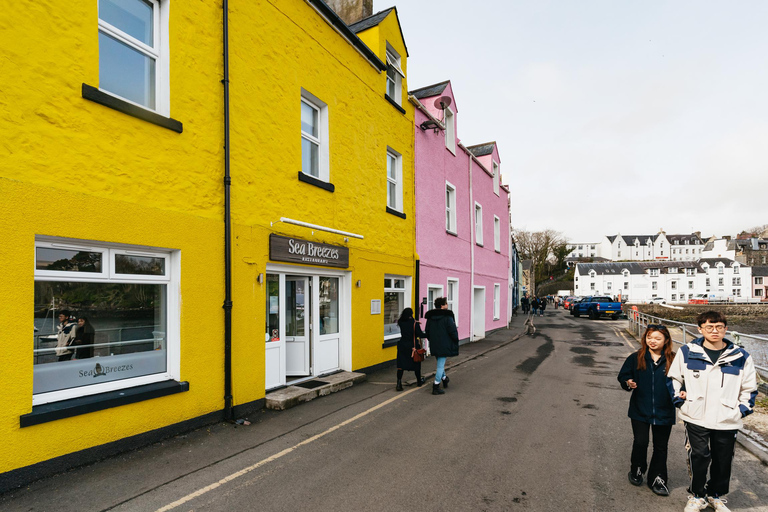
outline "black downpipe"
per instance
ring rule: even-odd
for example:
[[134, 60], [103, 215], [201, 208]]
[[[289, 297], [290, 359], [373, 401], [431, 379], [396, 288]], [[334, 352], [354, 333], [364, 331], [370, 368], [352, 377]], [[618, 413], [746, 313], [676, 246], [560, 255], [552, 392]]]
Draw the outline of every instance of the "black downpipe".
[[416, 305], [417, 311], [415, 314], [417, 319], [420, 319], [423, 315], [423, 307], [421, 303], [420, 290], [419, 282], [420, 280], [420, 260], [416, 258], [415, 263], [415, 283], [414, 287], [415, 289]]
[[229, 60], [228, 37], [228, 0], [223, 0], [223, 42], [224, 76], [221, 81], [224, 87], [224, 115], [225, 161], [224, 194], [225, 203], [224, 208], [225, 240], [225, 299], [223, 305], [225, 315], [224, 338], [224, 420], [233, 421], [231, 374], [232, 302], [231, 233], [230, 188], [231, 183], [230, 172], [230, 131], [229, 108]]

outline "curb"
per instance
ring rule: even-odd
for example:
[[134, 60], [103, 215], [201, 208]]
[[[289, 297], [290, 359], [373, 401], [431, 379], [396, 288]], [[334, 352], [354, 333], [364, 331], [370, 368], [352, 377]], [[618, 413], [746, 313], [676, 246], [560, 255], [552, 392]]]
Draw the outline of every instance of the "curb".
[[760, 460], [763, 464], [768, 465], [768, 446], [759, 440], [754, 438], [749, 430], [739, 429], [741, 435], [737, 436], [737, 442], [744, 448]]

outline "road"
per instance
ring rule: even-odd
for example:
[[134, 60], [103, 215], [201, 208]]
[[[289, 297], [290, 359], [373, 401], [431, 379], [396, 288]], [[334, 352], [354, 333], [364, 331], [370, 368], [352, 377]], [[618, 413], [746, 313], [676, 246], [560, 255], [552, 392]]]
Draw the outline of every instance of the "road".
[[[669, 466], [671, 497], [657, 497], [646, 487], [632, 487], [627, 480], [632, 434], [626, 413], [629, 395], [618, 387], [615, 376], [624, 358], [637, 346], [623, 331], [625, 321], [576, 319], [559, 309], [534, 320], [537, 334], [508, 342], [523, 329], [519, 319], [511, 330], [493, 334], [488, 340], [462, 347], [463, 362], [447, 370], [452, 380], [444, 396], [431, 396], [431, 386], [394, 391], [394, 369], [371, 374], [366, 383], [283, 412], [261, 411], [247, 428], [222, 424], [32, 484], [29, 488], [0, 497], [2, 511], [224, 511], [250, 510], [273, 511], [417, 510], [440, 511], [683, 511], [688, 481], [681, 425], [675, 425], [670, 442]], [[768, 468], [738, 446], [728, 504], [735, 511], [768, 511]], [[425, 368], [435, 368], [432, 357]]]

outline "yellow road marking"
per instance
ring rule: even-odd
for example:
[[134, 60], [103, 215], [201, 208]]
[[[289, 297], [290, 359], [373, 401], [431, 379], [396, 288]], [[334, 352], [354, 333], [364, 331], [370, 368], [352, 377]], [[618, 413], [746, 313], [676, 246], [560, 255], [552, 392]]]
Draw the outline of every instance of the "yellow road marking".
[[229, 475], [212, 484], [197, 490], [157, 510], [156, 512], [166, 512], [178, 507], [248, 473], [282, 457], [305, 445], [309, 444], [345, 426], [350, 424], [363, 417], [413, 392], [424, 389], [417, 387], [400, 393], [398, 395], [364, 411], [332, 427], [293, 446], [285, 449], [250, 466]]

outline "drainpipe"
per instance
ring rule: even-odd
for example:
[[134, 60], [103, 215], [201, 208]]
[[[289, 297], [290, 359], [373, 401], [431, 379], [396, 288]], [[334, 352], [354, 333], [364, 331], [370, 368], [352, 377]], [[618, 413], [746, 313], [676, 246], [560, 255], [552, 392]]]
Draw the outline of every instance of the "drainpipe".
[[231, 363], [232, 302], [231, 233], [230, 190], [231, 185], [230, 170], [230, 131], [229, 108], [229, 59], [228, 36], [228, 0], [223, 0], [223, 42], [224, 76], [221, 81], [224, 87], [224, 110], [225, 166], [224, 187], [225, 209], [224, 213], [225, 235], [225, 299], [223, 305], [225, 315], [224, 340], [224, 418], [227, 422], [233, 420], [232, 408]]
[[471, 228], [470, 253], [470, 275], [471, 279], [470, 312], [470, 341], [476, 341], [474, 329], [475, 319], [475, 296], [474, 292], [475, 272], [474, 256], [476, 240], [476, 236], [475, 205], [473, 193], [472, 166], [473, 161], [471, 152], [469, 155], [469, 165], [468, 169], [469, 181], [470, 207], [470, 224]]

